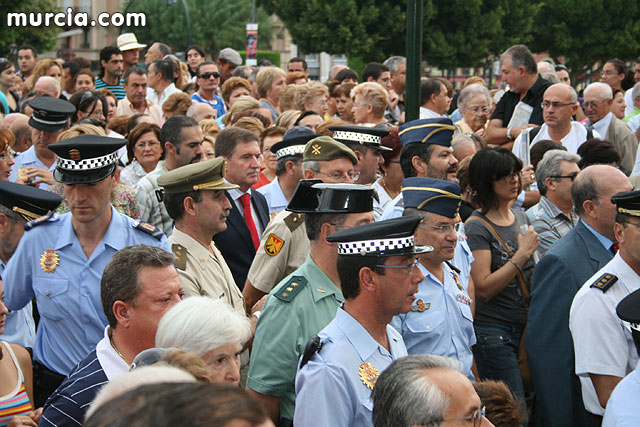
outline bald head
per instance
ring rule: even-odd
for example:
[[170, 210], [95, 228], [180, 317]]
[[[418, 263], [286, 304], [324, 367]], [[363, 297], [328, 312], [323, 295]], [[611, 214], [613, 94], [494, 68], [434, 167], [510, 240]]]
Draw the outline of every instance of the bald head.
[[28, 120], [28, 116], [25, 115], [21, 113], [11, 113], [7, 115], [6, 115], [0, 124], [0, 129], [7, 129], [11, 130], [11, 125], [18, 119], [22, 117]]
[[25, 115], [20, 113], [16, 113], [18, 117], [14, 119], [9, 129], [13, 133], [15, 137], [15, 142], [11, 148], [16, 152], [23, 152], [30, 148], [32, 144], [31, 133], [31, 129], [28, 123], [29, 118]]
[[549, 93], [561, 95], [565, 99], [567, 103], [577, 103], [577, 94], [575, 90], [570, 86], [563, 83], [557, 83], [550, 86], [545, 92], [545, 94]]
[[537, 63], [537, 68], [538, 74], [547, 73], [556, 73], [552, 64], [546, 61], [541, 61]]
[[61, 90], [60, 82], [53, 77], [47, 76], [41, 76], [36, 82], [33, 90], [36, 94], [36, 96], [49, 96], [54, 98], [58, 98], [60, 96]]
[[196, 121], [201, 122], [202, 120], [209, 119], [215, 120], [217, 115], [215, 109], [207, 103], [196, 103], [191, 105], [188, 110], [186, 115], [195, 119]]
[[593, 95], [603, 100], [613, 99], [613, 93], [611, 88], [608, 84], [600, 82], [596, 82], [589, 85], [585, 90], [584, 94], [586, 99], [589, 95]]

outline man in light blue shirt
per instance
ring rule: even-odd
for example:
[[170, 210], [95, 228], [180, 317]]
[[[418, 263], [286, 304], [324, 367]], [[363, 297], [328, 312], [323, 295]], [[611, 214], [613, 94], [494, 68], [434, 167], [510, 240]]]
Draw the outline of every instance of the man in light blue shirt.
[[40, 317], [33, 354], [34, 364], [35, 406], [39, 407], [80, 360], [91, 351], [102, 337], [107, 321], [103, 311], [99, 291], [102, 272], [114, 253], [128, 245], [145, 244], [169, 250], [167, 239], [159, 229], [118, 213], [110, 204], [111, 192], [116, 182], [117, 150], [125, 144], [126, 140], [92, 135], [83, 135], [53, 144], [49, 148], [58, 155], [54, 176], [57, 181], [64, 184], [65, 196], [72, 212], [61, 215], [49, 214], [27, 224], [25, 233], [3, 275], [7, 308], [14, 310], [21, 309], [35, 297]]
[[414, 216], [373, 223], [339, 231], [329, 236], [326, 241], [338, 243], [338, 260], [337, 267], [345, 303], [338, 309], [335, 319], [311, 340], [302, 357], [296, 379], [296, 405], [293, 425], [305, 426], [372, 426], [373, 404], [370, 393], [380, 373], [395, 360], [408, 354], [400, 334], [388, 324], [394, 315], [409, 312], [415, 297], [418, 283], [425, 278], [417, 267], [417, 255], [430, 251], [430, 247], [415, 245], [413, 236], [421, 217]]
[[416, 243], [433, 245], [434, 251], [420, 255], [419, 267], [425, 278], [419, 285], [419, 289], [410, 312], [395, 316], [391, 324], [401, 333], [410, 354], [433, 354], [451, 357], [460, 361], [463, 367], [463, 374], [471, 380], [475, 380], [472, 372], [473, 358], [471, 348], [476, 342], [471, 308], [472, 300], [468, 292], [470, 277], [463, 274], [449, 263], [453, 256], [457, 241], [456, 229], [459, 224], [457, 216], [461, 200], [461, 188], [452, 182], [430, 178], [413, 177], [405, 179], [402, 184], [405, 203], [404, 216], [419, 215], [422, 219], [415, 236]]

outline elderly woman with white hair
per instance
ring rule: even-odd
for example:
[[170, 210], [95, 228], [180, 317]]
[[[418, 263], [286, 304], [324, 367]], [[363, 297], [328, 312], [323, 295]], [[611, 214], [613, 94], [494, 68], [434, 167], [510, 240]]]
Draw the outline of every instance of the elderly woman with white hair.
[[158, 325], [155, 343], [156, 347], [169, 348], [177, 348], [188, 351], [202, 358], [210, 370], [210, 382], [228, 382], [238, 385], [240, 380], [240, 357], [244, 344], [251, 338], [251, 329], [250, 320], [242, 313], [234, 309], [223, 300], [215, 300], [207, 297], [194, 296], [185, 299], [174, 306], [163, 316]]
[[366, 82], [358, 85], [351, 90], [351, 97], [353, 101], [353, 108], [352, 108], [354, 123], [361, 125], [374, 125], [377, 127], [384, 127], [387, 122], [384, 117], [385, 111], [388, 104], [388, 96], [386, 91], [380, 84], [373, 82]]
[[462, 133], [475, 134], [483, 136], [485, 128], [491, 112], [492, 103], [492, 99], [488, 90], [483, 84], [472, 84], [461, 90], [458, 99], [458, 105], [463, 118], [454, 124], [459, 128]]

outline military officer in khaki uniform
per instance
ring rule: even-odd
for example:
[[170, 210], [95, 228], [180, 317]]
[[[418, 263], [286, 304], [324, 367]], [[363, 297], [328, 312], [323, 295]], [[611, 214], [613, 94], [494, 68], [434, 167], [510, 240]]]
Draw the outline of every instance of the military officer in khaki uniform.
[[[250, 268], [243, 292], [248, 310], [286, 276], [303, 264], [310, 250], [310, 244], [305, 231], [303, 213], [295, 213], [285, 210], [274, 217], [264, 231], [260, 245]], [[326, 183], [352, 183], [357, 175], [353, 168], [357, 163], [357, 158], [353, 151], [341, 143], [327, 136], [320, 136], [311, 140], [304, 146], [303, 155], [303, 173], [305, 179], [319, 179]]]
[[244, 300], [223, 257], [212, 241], [213, 236], [227, 228], [226, 220], [232, 207], [223, 190], [238, 188], [238, 185], [227, 183], [223, 178], [227, 162], [222, 157], [201, 162], [184, 166], [166, 173], [158, 178], [158, 184], [164, 188], [163, 202], [169, 215], [175, 222], [169, 242], [176, 259], [176, 265], [186, 296], [201, 295], [224, 300], [237, 310], [244, 312]]

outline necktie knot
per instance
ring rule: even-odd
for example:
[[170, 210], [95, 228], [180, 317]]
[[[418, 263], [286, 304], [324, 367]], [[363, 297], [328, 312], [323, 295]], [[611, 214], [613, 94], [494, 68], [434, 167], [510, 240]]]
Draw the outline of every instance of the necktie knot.
[[613, 243], [610, 247], [611, 252], [615, 255], [616, 254], [617, 254], [619, 247], [619, 243], [617, 242], [615, 243]]

